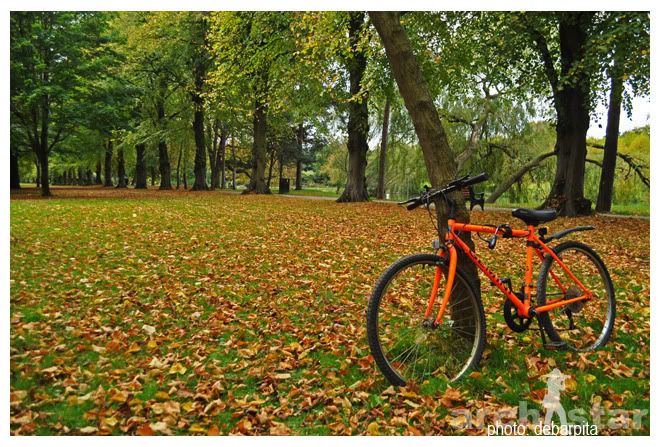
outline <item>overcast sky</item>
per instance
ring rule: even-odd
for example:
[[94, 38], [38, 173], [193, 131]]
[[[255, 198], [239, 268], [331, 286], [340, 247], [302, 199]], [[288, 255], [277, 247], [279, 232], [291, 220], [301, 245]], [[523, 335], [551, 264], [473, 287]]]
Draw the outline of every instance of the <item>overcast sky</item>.
[[[649, 124], [650, 120], [650, 115], [651, 109], [649, 97], [644, 98], [636, 97], [633, 101], [632, 117], [628, 118], [627, 114], [622, 109], [620, 124], [620, 133]], [[600, 138], [605, 136], [607, 121], [607, 109], [606, 105], [600, 104], [597, 109], [598, 120], [592, 120], [591, 125], [588, 132], [588, 136]]]

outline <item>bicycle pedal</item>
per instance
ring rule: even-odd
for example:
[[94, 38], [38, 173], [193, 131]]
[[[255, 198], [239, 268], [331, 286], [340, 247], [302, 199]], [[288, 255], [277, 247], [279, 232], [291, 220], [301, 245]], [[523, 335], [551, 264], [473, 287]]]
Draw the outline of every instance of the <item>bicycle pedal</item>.
[[561, 341], [555, 341], [544, 344], [544, 348], [548, 350], [565, 350], [568, 346], [567, 342]]

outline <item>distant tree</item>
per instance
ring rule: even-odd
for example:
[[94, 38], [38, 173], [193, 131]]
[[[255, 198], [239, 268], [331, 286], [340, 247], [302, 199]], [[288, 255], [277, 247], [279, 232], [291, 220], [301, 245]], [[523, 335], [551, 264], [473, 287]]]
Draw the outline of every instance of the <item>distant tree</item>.
[[84, 86], [87, 80], [92, 78], [97, 69], [95, 56], [101, 44], [101, 34], [105, 22], [102, 14], [86, 12], [12, 12], [10, 16], [11, 54], [10, 71], [11, 75], [10, 104], [12, 121], [23, 130], [23, 144], [34, 152], [39, 162], [42, 196], [51, 196], [49, 178], [49, 157], [74, 131], [83, 116], [81, 105], [86, 94]]

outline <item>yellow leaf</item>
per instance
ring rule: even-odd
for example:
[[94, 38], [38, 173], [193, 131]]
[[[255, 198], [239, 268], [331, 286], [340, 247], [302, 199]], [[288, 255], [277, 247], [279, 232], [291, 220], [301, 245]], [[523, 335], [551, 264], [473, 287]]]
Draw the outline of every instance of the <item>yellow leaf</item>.
[[376, 421], [372, 422], [368, 425], [367, 430], [370, 435], [378, 435], [379, 433], [379, 425]]
[[182, 364], [177, 362], [178, 363], [173, 364], [169, 371], [169, 374], [184, 374], [187, 370]]

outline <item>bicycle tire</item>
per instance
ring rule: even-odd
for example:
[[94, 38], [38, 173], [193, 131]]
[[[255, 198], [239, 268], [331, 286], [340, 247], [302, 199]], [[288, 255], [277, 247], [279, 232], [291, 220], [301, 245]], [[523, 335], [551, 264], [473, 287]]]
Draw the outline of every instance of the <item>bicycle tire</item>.
[[[378, 280], [369, 300], [366, 317], [367, 321], [367, 332], [370, 349], [376, 364], [381, 372], [390, 383], [396, 386], [404, 386], [407, 381], [392, 366], [384, 354], [378, 334], [378, 320], [379, 309], [383, 295], [391, 281], [399, 272], [414, 264], [427, 263], [435, 265], [442, 262], [442, 258], [434, 254], [423, 253], [406, 256], [401, 258], [388, 267]], [[476, 342], [473, 349], [472, 355], [459, 376], [452, 378], [452, 382], [458, 380], [478, 365], [484, 350], [486, 337], [485, 313], [479, 296], [475, 291], [473, 284], [462, 270], [457, 267], [456, 276], [469, 290], [472, 304], [477, 311], [476, 320]]]

